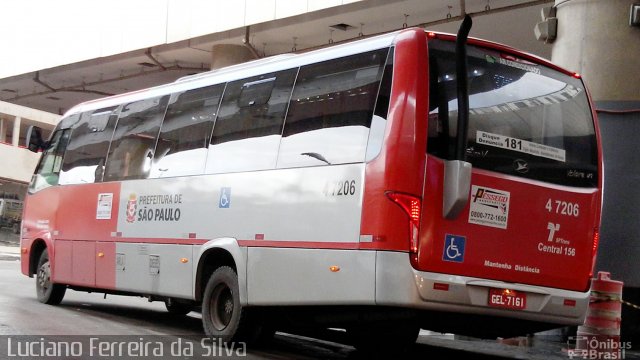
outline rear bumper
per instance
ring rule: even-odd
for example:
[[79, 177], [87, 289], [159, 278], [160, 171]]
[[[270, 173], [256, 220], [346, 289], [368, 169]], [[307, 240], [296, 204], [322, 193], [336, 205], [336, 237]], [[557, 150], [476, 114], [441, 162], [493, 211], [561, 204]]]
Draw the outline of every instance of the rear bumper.
[[[395, 252], [378, 252], [376, 260], [376, 304], [381, 305], [407, 307], [428, 310], [512, 318], [559, 325], [579, 325], [583, 323], [589, 303], [589, 292], [578, 292], [559, 289], [453, 275], [417, 271], [411, 267], [408, 254]], [[490, 288], [502, 289], [506, 288], [526, 293], [526, 308], [522, 310], [513, 310], [490, 307], [488, 304]]]

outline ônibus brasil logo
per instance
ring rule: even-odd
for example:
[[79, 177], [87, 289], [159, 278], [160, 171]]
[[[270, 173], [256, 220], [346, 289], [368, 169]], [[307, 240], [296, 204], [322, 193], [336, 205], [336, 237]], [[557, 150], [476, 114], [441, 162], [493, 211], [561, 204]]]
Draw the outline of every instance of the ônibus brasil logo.
[[129, 198], [126, 209], [126, 221], [129, 223], [134, 223], [136, 219], [135, 214], [136, 216], [137, 202], [137, 197], [135, 193], [129, 194]]

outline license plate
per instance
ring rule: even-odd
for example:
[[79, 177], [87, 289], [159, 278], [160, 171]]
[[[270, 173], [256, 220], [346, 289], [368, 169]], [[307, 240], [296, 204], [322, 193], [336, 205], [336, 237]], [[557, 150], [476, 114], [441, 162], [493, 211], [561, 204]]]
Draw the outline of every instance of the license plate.
[[489, 300], [488, 302], [489, 306], [502, 308], [522, 310], [526, 307], [526, 294], [524, 293], [506, 289], [489, 289]]

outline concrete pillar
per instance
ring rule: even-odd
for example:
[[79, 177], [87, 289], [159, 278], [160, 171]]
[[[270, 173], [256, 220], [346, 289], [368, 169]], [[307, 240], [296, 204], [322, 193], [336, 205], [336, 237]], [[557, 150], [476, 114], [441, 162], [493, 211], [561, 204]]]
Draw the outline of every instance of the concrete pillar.
[[4, 143], [5, 141], [6, 143], [6, 127], [5, 120], [2, 118], [0, 118], [0, 142]]
[[638, 0], [574, 0], [570, 1], [556, 0], [558, 23], [557, 40], [553, 43], [552, 54], [552, 61], [582, 75], [595, 101], [640, 101], [640, 28], [629, 26], [630, 5]]
[[19, 144], [20, 135], [21, 117], [16, 116], [14, 122], [13, 126], [12, 141], [12, 145], [14, 146], [18, 146]]
[[[639, 0], [580, 0], [564, 1], [556, 0], [557, 7], [558, 31], [552, 50], [552, 61], [564, 67], [580, 73], [591, 93], [598, 112], [605, 167], [604, 198], [598, 255], [595, 269], [611, 272], [615, 279], [624, 282], [623, 298], [632, 303], [640, 303], [640, 224], [637, 220], [637, 210], [640, 206], [640, 192], [636, 191], [640, 174], [640, 163], [637, 158], [638, 138], [640, 127], [640, 27], [629, 27], [630, 7]], [[640, 342], [640, 312], [625, 305], [622, 310], [622, 335], [627, 341]]]
[[252, 60], [256, 58], [249, 48], [243, 45], [223, 44], [213, 45], [212, 52], [211, 70], [218, 69], [224, 67], [241, 63]]

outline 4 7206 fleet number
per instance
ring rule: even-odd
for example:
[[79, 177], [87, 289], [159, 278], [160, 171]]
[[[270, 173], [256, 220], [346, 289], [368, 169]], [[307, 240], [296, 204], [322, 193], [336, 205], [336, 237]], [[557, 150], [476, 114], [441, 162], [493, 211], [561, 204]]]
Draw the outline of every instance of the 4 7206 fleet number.
[[357, 190], [356, 187], [356, 180], [340, 180], [338, 181], [330, 181], [326, 183], [323, 193], [327, 196], [351, 196], [355, 195]]
[[579, 217], [579, 204], [575, 203], [557, 200], [548, 199], [547, 203], [546, 203], [545, 207], [548, 212], [563, 215], [575, 217]]

